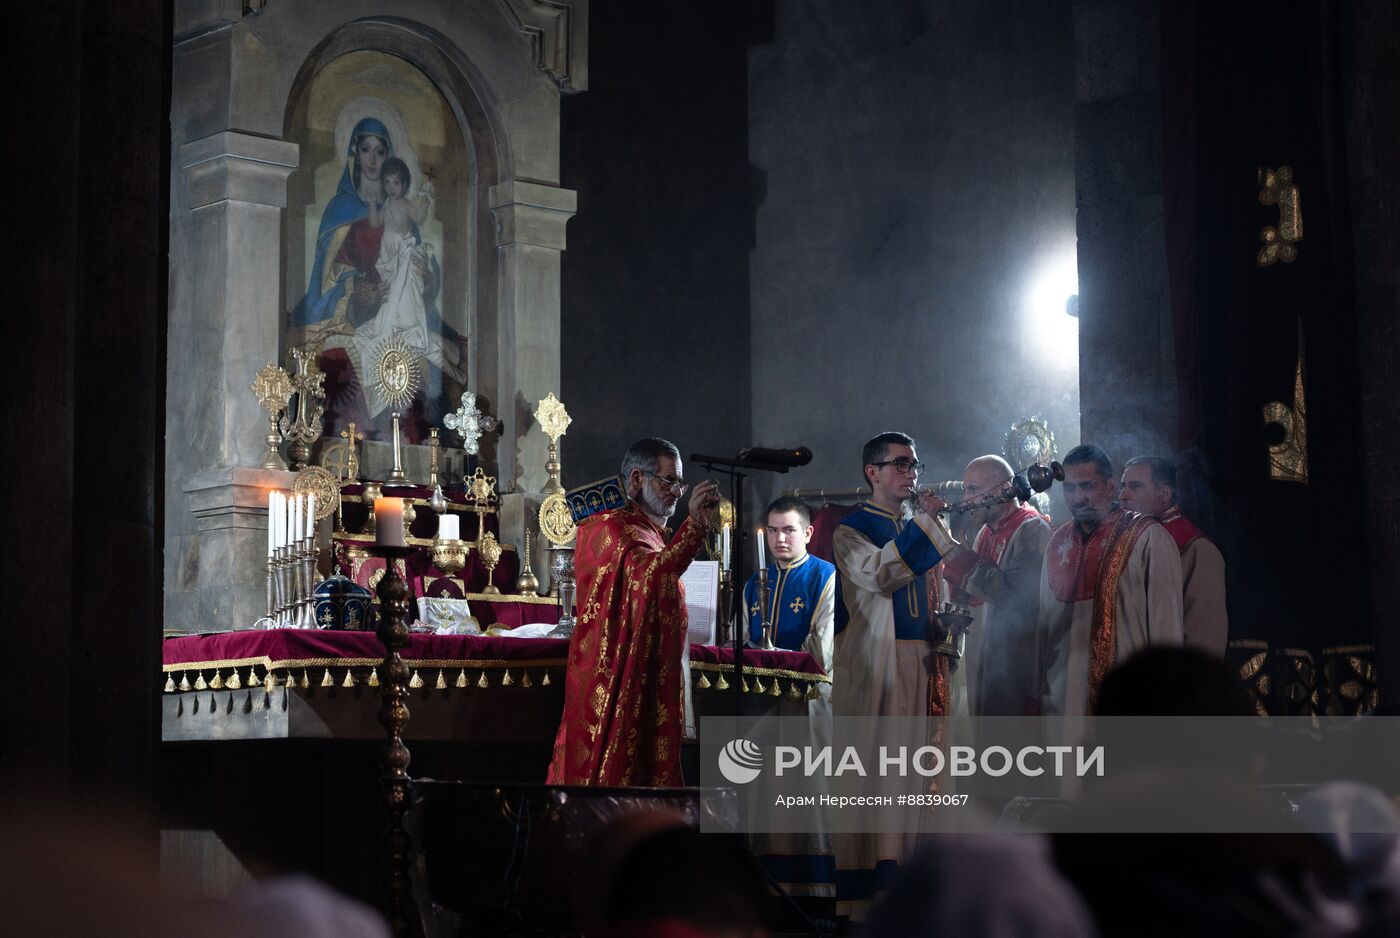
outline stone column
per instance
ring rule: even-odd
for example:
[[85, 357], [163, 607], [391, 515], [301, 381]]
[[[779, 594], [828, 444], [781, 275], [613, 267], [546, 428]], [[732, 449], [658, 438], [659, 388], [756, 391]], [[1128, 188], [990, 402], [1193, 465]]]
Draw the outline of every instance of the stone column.
[[248, 627], [265, 609], [265, 492], [290, 485], [291, 474], [251, 469], [261, 463], [267, 419], [249, 388], [255, 373], [268, 362], [278, 362], [281, 322], [280, 261], [287, 177], [299, 162], [296, 144], [228, 130], [180, 145], [177, 157], [184, 185], [172, 193], [171, 273], [167, 385], [172, 391], [168, 404], [166, 454], [165, 627], [207, 631]]
[[[504, 425], [499, 450], [502, 536], [521, 545], [525, 525], [534, 528], [540, 492], [546, 480], [548, 438], [535, 425], [533, 414], [539, 400], [551, 393], [560, 394], [560, 271], [566, 224], [575, 212], [577, 197], [573, 190], [522, 181], [506, 181], [490, 188], [490, 204], [496, 219], [496, 241], [500, 259], [498, 310], [496, 409]], [[531, 535], [536, 547], [535, 573], [546, 580], [540, 564], [539, 537]], [[567, 444], [567, 435], [560, 442], [561, 453]]]
[[1170, 300], [1167, 287], [1162, 170], [1160, 59], [1160, 3], [1106, 0], [1074, 4], [1076, 71], [1075, 142], [1079, 290], [1081, 438], [1104, 447], [1116, 463], [1143, 453], [1172, 454], [1177, 448], [1176, 377]]

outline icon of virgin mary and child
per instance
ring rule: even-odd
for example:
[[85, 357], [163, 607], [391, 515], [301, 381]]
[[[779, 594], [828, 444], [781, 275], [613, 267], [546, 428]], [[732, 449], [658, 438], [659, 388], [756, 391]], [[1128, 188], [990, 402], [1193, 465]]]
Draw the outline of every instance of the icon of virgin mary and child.
[[426, 391], [414, 403], [403, 426], [408, 443], [425, 434], [424, 427], [441, 419], [442, 378], [466, 387], [464, 345], [459, 334], [443, 321], [436, 304], [442, 281], [441, 268], [432, 246], [424, 241], [419, 227], [433, 213], [434, 193], [431, 181], [413, 179], [408, 163], [394, 154], [394, 143], [383, 121], [367, 116], [356, 122], [349, 139], [347, 161], [335, 193], [322, 212], [307, 292], [292, 314], [292, 329], [303, 330], [304, 341], [321, 343], [321, 368], [326, 374], [328, 431], [354, 419], [362, 428], [387, 426], [387, 404], [372, 379], [376, 352], [394, 338], [423, 356], [427, 367]]

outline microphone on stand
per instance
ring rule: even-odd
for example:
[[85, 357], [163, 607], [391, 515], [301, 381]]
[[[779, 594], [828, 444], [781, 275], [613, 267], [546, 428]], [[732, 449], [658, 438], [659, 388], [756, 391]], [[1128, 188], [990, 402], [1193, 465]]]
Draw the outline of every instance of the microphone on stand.
[[750, 447], [738, 451], [737, 458], [746, 462], [768, 464], [772, 466], [788, 468], [806, 465], [812, 460], [812, 451], [803, 445], [798, 447], [785, 449]]

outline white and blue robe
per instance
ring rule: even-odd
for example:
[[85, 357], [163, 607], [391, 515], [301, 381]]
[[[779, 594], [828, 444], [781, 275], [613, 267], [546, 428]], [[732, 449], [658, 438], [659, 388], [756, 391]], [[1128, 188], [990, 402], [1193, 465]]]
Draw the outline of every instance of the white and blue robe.
[[[931, 613], [927, 577], [955, 545], [945, 528], [925, 513], [906, 519], [866, 502], [843, 520], [832, 535], [837, 579], [832, 703], [834, 716], [927, 716], [934, 663], [928, 632]], [[838, 911], [859, 919], [873, 897], [888, 888], [900, 864], [916, 846], [917, 830], [896, 834], [838, 834], [836, 838]]]
[[[767, 567], [770, 596], [769, 621], [775, 624], [773, 642], [778, 648], [809, 652], [829, 676], [832, 672], [836, 578], [833, 564], [807, 553], [784, 568], [772, 563]], [[750, 842], [767, 869], [791, 896], [832, 901], [835, 896], [835, 858], [825, 811], [813, 807], [810, 830], [801, 834], [785, 833], [754, 834]], [[818, 750], [831, 744], [831, 684], [817, 683], [818, 697], [799, 702], [784, 700], [780, 711], [784, 716], [800, 714], [805, 708], [808, 724], [808, 738], [799, 742]], [[750, 638], [756, 643], [761, 640], [763, 619], [758, 595], [758, 574], [753, 574], [744, 588], [744, 598]]]

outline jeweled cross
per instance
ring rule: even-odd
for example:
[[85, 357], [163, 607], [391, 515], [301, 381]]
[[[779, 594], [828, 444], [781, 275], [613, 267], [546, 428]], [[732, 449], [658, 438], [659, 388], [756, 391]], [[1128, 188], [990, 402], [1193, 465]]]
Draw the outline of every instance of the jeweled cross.
[[479, 455], [479, 441], [484, 432], [495, 427], [495, 418], [479, 410], [476, 405], [476, 396], [473, 392], [467, 391], [462, 394], [460, 408], [444, 417], [444, 425], [458, 434], [463, 439], [463, 448], [466, 453], [473, 455]]

